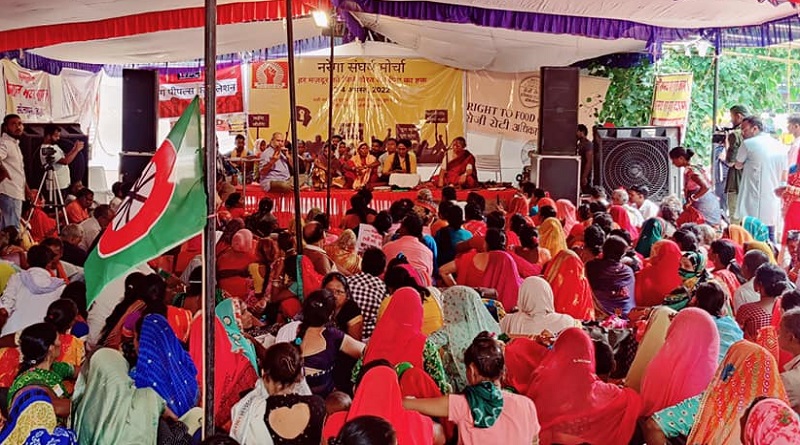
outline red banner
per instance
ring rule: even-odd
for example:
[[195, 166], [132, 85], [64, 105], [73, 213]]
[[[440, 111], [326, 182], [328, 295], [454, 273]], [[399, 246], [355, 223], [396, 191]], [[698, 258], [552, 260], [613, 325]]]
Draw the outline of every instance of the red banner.
[[[172, 118], [179, 117], [188, 106], [195, 95], [199, 95], [202, 99], [204, 95], [204, 72], [200, 69], [193, 72], [182, 72], [178, 74], [159, 75], [159, 118]], [[227, 68], [217, 70], [216, 77], [216, 104], [217, 114], [240, 113], [244, 111], [241, 66], [237, 65]], [[202, 109], [204, 104], [200, 103]]]

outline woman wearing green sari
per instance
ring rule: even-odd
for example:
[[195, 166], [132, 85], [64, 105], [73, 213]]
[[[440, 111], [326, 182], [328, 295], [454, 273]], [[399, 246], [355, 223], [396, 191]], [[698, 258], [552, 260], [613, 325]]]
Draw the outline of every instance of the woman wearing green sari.
[[73, 397], [74, 405], [73, 426], [81, 445], [156, 445], [159, 420], [163, 413], [172, 414], [165, 407], [165, 403], [152, 388], [137, 389], [129, 374], [128, 363], [120, 352], [106, 347], [94, 353], [84, 374], [80, 375]]

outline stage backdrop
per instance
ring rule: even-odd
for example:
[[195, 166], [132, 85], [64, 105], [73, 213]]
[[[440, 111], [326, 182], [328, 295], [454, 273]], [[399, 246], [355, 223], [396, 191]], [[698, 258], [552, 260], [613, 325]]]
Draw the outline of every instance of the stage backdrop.
[[[196, 71], [182, 71], [177, 74], [159, 75], [159, 118], [175, 118], [179, 117], [195, 96], [204, 97], [204, 73], [201, 68]], [[244, 106], [241, 65], [236, 65], [231, 67], [218, 69], [216, 73], [216, 96], [217, 114], [240, 113], [244, 111]]]
[[[519, 73], [501, 73], [482, 71], [469, 71], [467, 75], [467, 103], [466, 119], [468, 131], [472, 133], [500, 135], [508, 139], [531, 141], [535, 144], [538, 138], [539, 123], [540, 81], [539, 72]], [[579, 88], [579, 122], [590, 128], [596, 124], [597, 116], [602, 108], [610, 82], [607, 78], [588, 76], [581, 76]]]
[[[414, 141], [419, 163], [440, 163], [442, 150], [455, 137], [464, 135], [463, 90], [463, 71], [420, 59], [374, 58], [340, 58], [334, 62], [334, 131], [352, 143], [363, 141], [369, 143], [373, 137], [383, 140], [389, 135]], [[268, 140], [273, 132], [289, 132], [288, 66], [285, 61], [253, 62], [249, 99], [248, 112], [251, 122], [257, 121], [261, 128], [249, 128], [250, 144], [259, 136]], [[328, 135], [328, 97], [329, 61], [324, 58], [309, 57], [296, 59], [298, 137], [309, 142], [311, 150], [318, 150]]]
[[52, 105], [50, 83], [50, 75], [42, 71], [34, 71], [25, 69], [7, 59], [3, 59], [2, 64], [3, 68], [4, 90], [6, 94], [6, 107], [7, 113], [18, 114], [24, 122], [50, 122], [52, 118]]

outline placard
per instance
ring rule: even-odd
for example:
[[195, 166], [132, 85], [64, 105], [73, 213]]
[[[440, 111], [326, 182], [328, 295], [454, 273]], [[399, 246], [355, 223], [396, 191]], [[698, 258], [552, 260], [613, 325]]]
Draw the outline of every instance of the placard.
[[686, 134], [686, 126], [688, 122], [693, 77], [693, 73], [678, 73], [678, 74], [656, 75], [650, 125], [657, 126], [680, 126], [682, 136]]
[[356, 247], [359, 255], [363, 254], [369, 247], [375, 247], [381, 249], [383, 245], [383, 235], [380, 234], [374, 226], [366, 224], [359, 224], [359, 231], [356, 243]]

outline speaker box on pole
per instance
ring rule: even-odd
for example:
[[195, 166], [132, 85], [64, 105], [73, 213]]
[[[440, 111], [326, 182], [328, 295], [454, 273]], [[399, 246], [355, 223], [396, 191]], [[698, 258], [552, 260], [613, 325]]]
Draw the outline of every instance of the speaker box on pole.
[[543, 155], [553, 155], [574, 156], [577, 152], [576, 133], [578, 122], [579, 80], [579, 69], [570, 67], [542, 67], [540, 77], [539, 145], [539, 152]]
[[581, 160], [580, 156], [564, 156], [542, 155], [536, 154], [531, 156], [531, 168], [530, 179], [539, 187], [549, 192], [552, 199], [567, 199], [575, 203], [580, 203], [580, 180]]
[[[122, 153], [154, 153], [158, 146], [158, 72], [153, 70], [123, 69]], [[146, 164], [141, 162], [141, 159], [123, 155], [120, 160], [120, 176], [136, 179]]]

